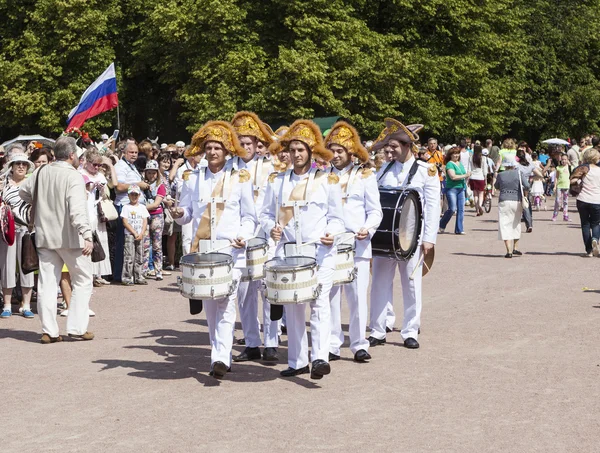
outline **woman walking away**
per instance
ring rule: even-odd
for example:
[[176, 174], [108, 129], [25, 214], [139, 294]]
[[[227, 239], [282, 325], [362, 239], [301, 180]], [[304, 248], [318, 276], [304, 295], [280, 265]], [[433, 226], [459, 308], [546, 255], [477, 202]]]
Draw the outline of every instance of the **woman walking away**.
[[470, 165], [472, 172], [469, 182], [469, 186], [473, 192], [473, 194], [477, 216], [483, 215], [483, 199], [488, 171], [487, 158], [482, 153], [482, 145], [475, 145], [473, 154], [470, 158]]
[[[583, 165], [574, 170], [571, 176], [571, 184], [573, 184], [581, 182], [581, 189], [577, 199], [577, 208], [580, 216], [583, 240], [586, 252], [586, 256], [594, 256], [598, 257], [600, 253], [599, 243], [600, 239], [600, 168], [597, 163], [600, 159], [600, 153], [596, 148], [591, 148], [584, 152], [583, 157]], [[584, 176], [586, 167], [590, 168]]]
[[448, 208], [440, 221], [440, 226], [439, 233], [444, 233], [446, 227], [455, 212], [457, 214], [455, 229], [455, 234], [465, 234], [463, 226], [465, 199], [466, 180], [471, 176], [471, 172], [467, 172], [460, 160], [461, 153], [459, 147], [453, 147], [447, 151], [445, 158], [446, 170], [446, 184], [445, 193], [448, 203]]
[[569, 222], [568, 207], [568, 201], [570, 182], [570, 169], [567, 155], [563, 153], [560, 157], [559, 165], [555, 169], [554, 187], [555, 191], [555, 198], [554, 211], [552, 221], [556, 221], [559, 210], [562, 205], [563, 216], [563, 220]]
[[[518, 163], [517, 168], [524, 179], [529, 182], [533, 176], [543, 179], [542, 173], [536, 167], [532, 161], [530, 162], [527, 154], [524, 149], [519, 149], [517, 152], [517, 157]], [[527, 233], [531, 233], [533, 224], [532, 209], [531, 203], [527, 203], [529, 206], [523, 209], [523, 215], [522, 220], [526, 223]], [[523, 194], [526, 199], [529, 200], [529, 190], [524, 189]]]
[[513, 156], [506, 156], [502, 161], [503, 172], [499, 173], [494, 187], [499, 190], [499, 201], [498, 205], [499, 211], [499, 239], [504, 241], [506, 249], [506, 253], [505, 258], [511, 258], [514, 256], [521, 256], [522, 252], [518, 250], [517, 246], [521, 235], [521, 218], [523, 209], [522, 202], [522, 192], [529, 189], [528, 182], [516, 168], [517, 164]]

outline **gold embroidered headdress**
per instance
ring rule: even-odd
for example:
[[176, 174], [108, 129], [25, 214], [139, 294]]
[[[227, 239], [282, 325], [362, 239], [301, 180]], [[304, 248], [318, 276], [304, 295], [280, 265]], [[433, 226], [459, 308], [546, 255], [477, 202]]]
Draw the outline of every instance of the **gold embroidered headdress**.
[[338, 121], [334, 125], [325, 139], [325, 145], [328, 149], [331, 144], [336, 144], [345, 148], [347, 152], [355, 156], [363, 163], [369, 162], [369, 154], [362, 144], [357, 130], [349, 124], [343, 121]]
[[373, 145], [372, 149], [376, 151], [386, 146], [390, 140], [397, 140], [412, 143], [413, 152], [417, 152], [418, 150], [415, 144], [419, 139], [418, 133], [424, 126], [420, 124], [414, 124], [407, 126], [404, 125], [399, 121], [392, 118], [386, 118], [384, 121], [386, 126], [376, 141]]
[[333, 158], [333, 153], [324, 147], [322, 135], [320, 129], [313, 121], [300, 119], [294, 122], [285, 133], [279, 141], [275, 141], [269, 148], [269, 152], [274, 155], [279, 154], [283, 149], [287, 148], [292, 141], [301, 141], [307, 145], [314, 156], [317, 156], [328, 162]]
[[246, 152], [239, 142], [236, 132], [229, 122], [221, 121], [209, 121], [201, 127], [192, 139], [191, 146], [185, 153], [185, 157], [192, 157], [204, 153], [204, 147], [206, 142], [213, 141], [221, 143], [227, 152], [234, 156], [245, 157]]
[[273, 141], [273, 134], [259, 118], [255, 113], [246, 111], [241, 111], [235, 114], [231, 122], [238, 136], [252, 136], [263, 142], [268, 147]]

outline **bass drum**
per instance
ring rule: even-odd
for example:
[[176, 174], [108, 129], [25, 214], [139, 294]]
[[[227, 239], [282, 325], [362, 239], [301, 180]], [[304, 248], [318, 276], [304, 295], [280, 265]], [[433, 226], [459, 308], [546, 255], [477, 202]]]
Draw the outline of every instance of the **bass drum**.
[[423, 209], [420, 195], [417, 190], [408, 188], [404, 189], [380, 188], [380, 197], [383, 214], [382, 222], [371, 240], [373, 255], [407, 261], [415, 254], [419, 245], [423, 223]]

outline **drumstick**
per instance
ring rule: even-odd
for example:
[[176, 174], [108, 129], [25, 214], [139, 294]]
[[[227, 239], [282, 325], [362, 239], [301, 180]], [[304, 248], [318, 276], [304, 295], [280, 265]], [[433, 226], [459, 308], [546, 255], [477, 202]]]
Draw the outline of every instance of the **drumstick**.
[[[333, 237], [343, 234], [351, 234], [352, 234], [352, 237], [356, 237], [358, 234], [359, 233], [355, 233], [353, 234], [350, 232], [345, 231], [343, 232], [339, 232], [332, 235], [330, 236]], [[306, 243], [303, 243], [302, 246], [308, 245], [312, 245], [319, 242], [321, 240], [320, 238]], [[372, 226], [365, 229], [367, 229], [368, 230], [374, 227]]]
[[[202, 254], [206, 254], [213, 253], [232, 247], [232, 243], [229, 244], [215, 249], [214, 249], [199, 253]], [[257, 236], [254, 236], [250, 238], [244, 241], [246, 242], [250, 240], [255, 238]]]
[[414, 280], [416, 273], [416, 272], [422, 264], [426, 267], [429, 272], [430, 269], [426, 262], [425, 264], [424, 258], [425, 260], [425, 255], [423, 254], [421, 254], [419, 261], [417, 265], [411, 274], [409, 278], [410, 280]]

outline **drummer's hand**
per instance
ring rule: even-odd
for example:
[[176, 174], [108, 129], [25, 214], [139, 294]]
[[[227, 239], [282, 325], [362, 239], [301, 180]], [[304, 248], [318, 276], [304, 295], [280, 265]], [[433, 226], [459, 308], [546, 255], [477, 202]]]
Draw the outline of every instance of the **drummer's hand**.
[[184, 212], [182, 208], [169, 208], [169, 211], [174, 219], [180, 218], [183, 217]]
[[244, 248], [246, 245], [245, 241], [240, 237], [233, 239], [232, 243], [232, 247], [238, 249]]
[[327, 232], [325, 236], [320, 238], [322, 244], [329, 247], [333, 245], [335, 240], [333, 236], [332, 236], [328, 233]]
[[422, 252], [424, 256], [426, 256], [431, 252], [432, 252], [434, 248], [434, 244], [429, 242], [423, 242], [422, 245]]
[[368, 230], [365, 228], [361, 228], [356, 234], [356, 238], [359, 240], [363, 240], [367, 238], [369, 234]]
[[272, 229], [270, 235], [272, 239], [276, 242], [280, 241], [281, 240], [282, 232], [281, 226], [278, 225]]

